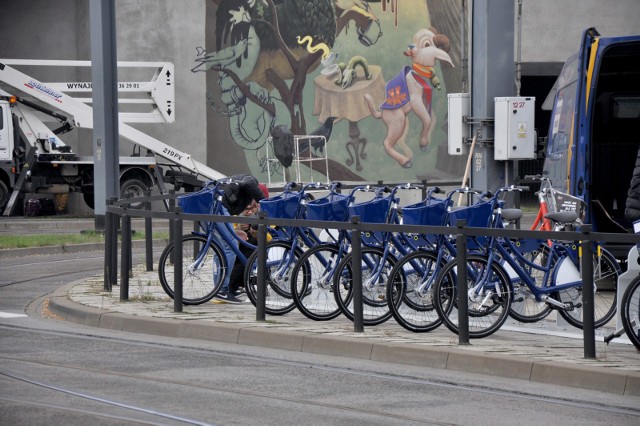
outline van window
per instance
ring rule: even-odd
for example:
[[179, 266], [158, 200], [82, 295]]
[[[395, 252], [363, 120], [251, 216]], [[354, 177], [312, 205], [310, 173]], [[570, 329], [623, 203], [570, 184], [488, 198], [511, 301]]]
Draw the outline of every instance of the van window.
[[558, 79], [556, 97], [548, 139], [544, 171], [551, 180], [555, 188], [563, 192], [569, 192], [569, 178], [573, 132], [573, 124], [577, 92], [577, 81], [578, 55], [576, 54], [567, 60]]
[[0, 107], [0, 129], [1, 131], [4, 127], [4, 123], [3, 122], [4, 118], [4, 114], [3, 109], [4, 108]]

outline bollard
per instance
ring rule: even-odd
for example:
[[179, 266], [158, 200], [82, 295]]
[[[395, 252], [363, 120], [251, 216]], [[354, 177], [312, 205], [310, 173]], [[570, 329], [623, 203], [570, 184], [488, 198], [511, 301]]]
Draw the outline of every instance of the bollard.
[[457, 274], [457, 281], [456, 286], [457, 290], [458, 316], [458, 325], [459, 345], [469, 345], [469, 324], [468, 301], [467, 266], [467, 238], [463, 233], [463, 229], [466, 225], [466, 220], [462, 219], [457, 219], [456, 224], [458, 231], [456, 238], [456, 244]]
[[121, 270], [120, 293], [120, 302], [129, 301], [129, 280], [131, 268], [131, 217], [126, 213], [122, 215], [122, 228], [121, 232], [122, 236], [121, 249]]
[[104, 268], [103, 285], [104, 291], [112, 292], [111, 271], [113, 267], [112, 249], [112, 245], [117, 242], [113, 241], [111, 229], [113, 225], [113, 219], [114, 213], [109, 212], [108, 209], [113, 203], [113, 199], [107, 199], [106, 201], [107, 211], [105, 215], [105, 249]]
[[174, 211], [176, 214], [176, 218], [171, 220], [172, 225], [174, 247], [173, 251], [174, 279], [174, 312], [178, 313], [183, 311], [183, 255], [182, 236], [183, 222], [180, 217], [181, 209], [180, 207], [174, 207]]
[[360, 218], [359, 216], [351, 216], [351, 222], [354, 226], [352, 232], [352, 251], [351, 255], [352, 281], [352, 293], [354, 309], [354, 332], [364, 332], [363, 307], [362, 280], [362, 261], [361, 238], [361, 233], [359, 224]]
[[[266, 224], [262, 222], [258, 224], [258, 243], [257, 248], [258, 252], [257, 261], [257, 278], [256, 321], [265, 321], [266, 315], [266, 277], [267, 273], [266, 262]], [[265, 217], [265, 211], [258, 211], [258, 219], [263, 221]], [[245, 284], [250, 286], [250, 283]]]
[[[112, 242], [110, 249], [111, 249], [111, 263], [112, 267], [110, 269], [110, 286], [114, 286], [117, 285], [118, 265], [118, 231], [120, 227], [120, 218], [118, 214], [114, 214], [110, 217], [112, 218], [111, 231], [110, 231]], [[117, 200], [117, 198], [113, 197], [114, 204]]]
[[[153, 244], [152, 217], [145, 217], [145, 251], [146, 267], [146, 271], [153, 271]], [[148, 212], [152, 210], [152, 204], [150, 200], [145, 201], [145, 210]], [[152, 196], [152, 191], [149, 189], [146, 194], [148, 198]]]
[[[170, 197], [168, 201], [169, 207], [169, 211], [172, 212], [175, 210], [176, 202], [175, 198], [173, 197], [175, 194], [175, 190], [171, 189], [173, 190], [169, 190]], [[175, 241], [174, 238], [174, 229], [173, 231], [174, 221], [170, 219], [169, 224], [169, 244], [173, 243]], [[172, 264], [174, 260], [173, 257], [173, 251], [170, 255], [170, 259], [169, 259]]]
[[592, 242], [586, 239], [586, 237], [591, 230], [591, 225], [586, 224], [581, 226], [581, 231], [585, 236], [585, 240], [581, 242], [582, 255], [581, 260], [582, 284], [583, 286], [582, 299], [584, 353], [585, 359], [596, 359], [595, 335], [594, 302], [593, 262], [593, 251]]

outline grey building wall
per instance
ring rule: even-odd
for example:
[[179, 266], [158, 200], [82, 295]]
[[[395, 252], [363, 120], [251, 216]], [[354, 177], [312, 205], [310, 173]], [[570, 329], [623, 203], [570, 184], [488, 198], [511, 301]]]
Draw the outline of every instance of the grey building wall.
[[[604, 36], [619, 36], [636, 34], [640, 33], [640, 1], [636, 0], [522, 0], [522, 61], [525, 65], [525, 69], [536, 69], [534, 64], [563, 63], [566, 58], [578, 50], [582, 33], [587, 28], [594, 27]], [[545, 72], [542, 67], [536, 72]]]

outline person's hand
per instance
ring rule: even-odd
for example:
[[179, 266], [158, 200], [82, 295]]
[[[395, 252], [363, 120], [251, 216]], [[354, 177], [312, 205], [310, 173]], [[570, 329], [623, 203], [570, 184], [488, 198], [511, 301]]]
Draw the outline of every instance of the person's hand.
[[246, 232], [240, 229], [238, 229], [237, 228], [236, 233], [242, 240], [246, 241], [248, 240], [248, 236]]

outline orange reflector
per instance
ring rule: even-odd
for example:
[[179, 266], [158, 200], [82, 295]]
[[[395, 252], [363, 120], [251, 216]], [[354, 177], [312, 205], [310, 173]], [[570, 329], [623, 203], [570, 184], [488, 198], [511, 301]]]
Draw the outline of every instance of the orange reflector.
[[9, 98], [9, 102], [10, 104], [14, 104], [17, 103], [17, 97], [15, 96], [10, 96]]

